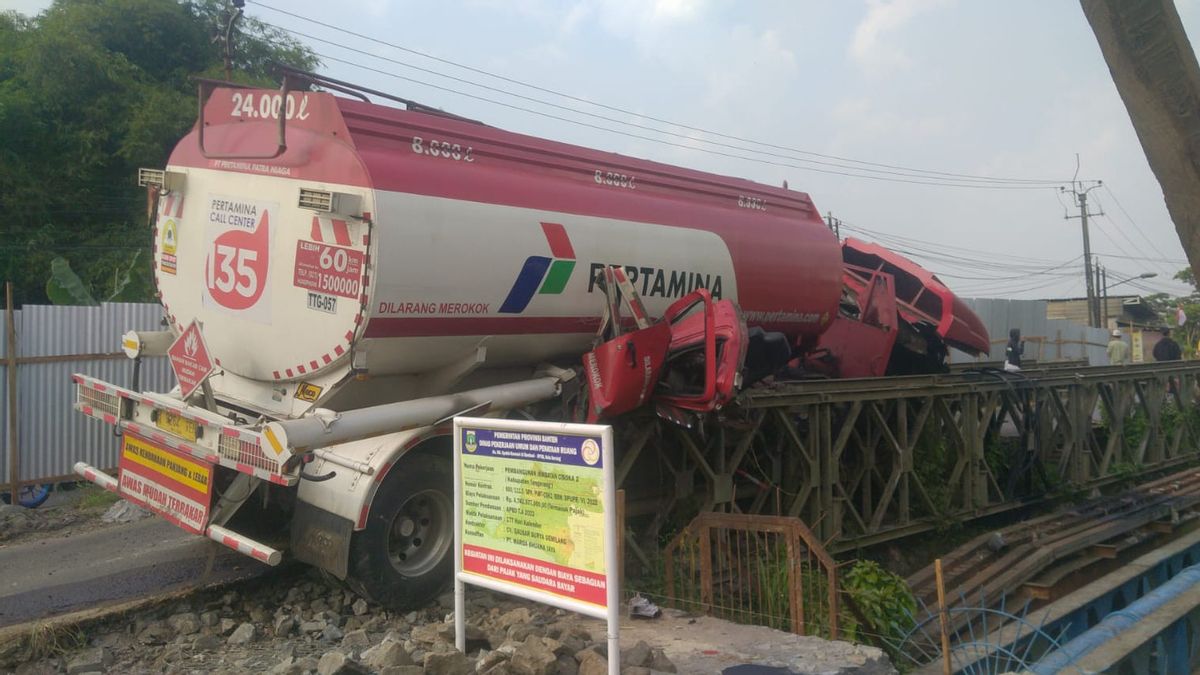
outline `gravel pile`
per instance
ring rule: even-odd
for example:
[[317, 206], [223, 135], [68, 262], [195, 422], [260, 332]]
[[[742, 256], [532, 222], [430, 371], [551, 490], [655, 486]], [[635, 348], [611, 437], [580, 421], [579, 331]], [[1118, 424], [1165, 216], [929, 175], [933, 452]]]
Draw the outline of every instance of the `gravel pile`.
[[[466, 654], [454, 648], [453, 596], [445, 593], [432, 607], [400, 614], [370, 604], [308, 568], [297, 566], [235, 587], [201, 591], [179, 600], [76, 629], [46, 636], [35, 650], [49, 656], [0, 665], [0, 673], [19, 675], [262, 673], [270, 675], [472, 675], [608, 675], [605, 627], [601, 621], [468, 586]], [[747, 663], [759, 664], [757, 673], [843, 675], [894, 675], [888, 659], [876, 648], [795, 635], [761, 627], [739, 625], [668, 609], [657, 619], [622, 621], [620, 662], [623, 675], [667, 673], [730, 675]]]
[[[467, 654], [454, 649], [453, 596], [445, 594], [434, 607], [402, 614], [385, 611], [311, 573], [287, 583], [268, 583], [261, 587], [196, 594], [189, 600], [88, 629], [83, 647], [60, 656], [17, 665], [9, 671], [17, 675], [105, 673], [267, 673], [273, 675], [343, 675], [377, 673], [381, 675], [555, 675], [606, 675], [607, 663], [603, 631], [594, 636], [578, 615], [473, 589], [468, 594]], [[678, 672], [662, 650], [641, 642], [621, 654], [622, 672], [631, 675]]]

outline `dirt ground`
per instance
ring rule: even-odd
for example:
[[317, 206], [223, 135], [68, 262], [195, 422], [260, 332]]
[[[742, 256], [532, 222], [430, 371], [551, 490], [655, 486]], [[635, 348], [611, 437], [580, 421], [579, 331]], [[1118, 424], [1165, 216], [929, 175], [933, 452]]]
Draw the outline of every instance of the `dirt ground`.
[[104, 515], [118, 499], [115, 495], [89, 483], [57, 484], [45, 503], [36, 508], [30, 509], [13, 505], [0, 505], [0, 546], [26, 542], [51, 535], [68, 535], [75, 531], [86, 530], [91, 531], [118, 525], [129, 519], [105, 519]]

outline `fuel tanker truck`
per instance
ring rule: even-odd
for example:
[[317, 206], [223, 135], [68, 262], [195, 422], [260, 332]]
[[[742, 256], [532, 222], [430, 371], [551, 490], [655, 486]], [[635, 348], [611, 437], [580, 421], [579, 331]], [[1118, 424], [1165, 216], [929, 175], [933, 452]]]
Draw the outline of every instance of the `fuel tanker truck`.
[[[937, 369], [949, 346], [985, 354], [989, 338], [978, 320], [935, 276], [885, 249], [851, 239], [840, 243], [805, 193], [521, 135], [398, 99], [403, 107], [368, 102], [382, 94], [318, 76], [289, 73], [279, 90], [202, 81], [198, 122], [174, 149], [164, 170], [141, 170], [153, 223], [155, 277], [166, 329], [123, 335], [123, 350], [136, 362], [127, 387], [76, 374], [77, 410], [115, 427], [122, 439], [117, 477], [80, 462], [77, 473], [182, 527], [272, 565], [287, 554], [323, 569], [370, 599], [401, 609], [426, 604], [450, 581], [453, 563], [453, 499], [450, 430], [453, 416], [500, 414], [551, 400], [576, 419], [603, 420], [646, 406], [682, 425], [733, 401], [739, 391], [767, 377], [856, 377]], [[180, 385], [168, 393], [139, 390], [140, 358], [168, 355]]]

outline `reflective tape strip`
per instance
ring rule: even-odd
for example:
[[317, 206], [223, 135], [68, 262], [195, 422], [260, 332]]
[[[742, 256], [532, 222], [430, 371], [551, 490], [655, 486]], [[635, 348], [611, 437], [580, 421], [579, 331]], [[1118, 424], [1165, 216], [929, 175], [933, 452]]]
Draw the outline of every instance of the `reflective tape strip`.
[[264, 435], [269, 444], [270, 448], [274, 451], [277, 456], [283, 453], [284, 449], [270, 426], [264, 426]]
[[207, 529], [205, 536], [243, 554], [252, 557], [272, 566], [278, 565], [282, 558], [281, 552], [242, 535], [217, 525], [210, 525]]

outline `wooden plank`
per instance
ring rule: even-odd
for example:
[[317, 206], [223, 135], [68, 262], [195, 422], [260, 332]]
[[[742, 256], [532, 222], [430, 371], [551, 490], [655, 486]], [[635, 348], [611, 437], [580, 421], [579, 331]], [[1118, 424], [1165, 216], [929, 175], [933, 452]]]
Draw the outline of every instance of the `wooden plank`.
[[114, 360], [128, 358], [123, 352], [106, 353], [72, 354], [61, 355], [28, 357], [18, 357], [12, 360], [18, 365], [55, 363], [78, 361]]
[[1055, 599], [1055, 589], [1053, 585], [1043, 584], [1032, 582], [1026, 582], [1022, 587], [1025, 592], [1035, 599], [1039, 600], [1048, 601]]
[[7, 338], [6, 351], [6, 388], [8, 407], [8, 443], [10, 451], [9, 464], [10, 495], [12, 503], [18, 503], [20, 488], [20, 471], [19, 462], [20, 454], [18, 445], [17, 386], [17, 353], [15, 319], [12, 288], [12, 282], [6, 282], [5, 287], [6, 304], [5, 309]]

